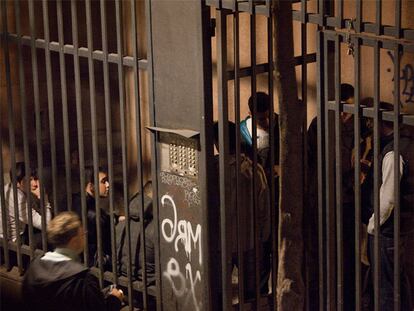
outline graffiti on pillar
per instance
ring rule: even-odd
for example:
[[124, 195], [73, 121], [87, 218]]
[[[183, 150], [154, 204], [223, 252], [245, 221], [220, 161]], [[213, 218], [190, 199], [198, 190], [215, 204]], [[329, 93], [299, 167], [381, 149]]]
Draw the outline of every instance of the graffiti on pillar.
[[182, 306], [189, 310], [202, 310], [201, 291], [202, 273], [201, 271], [203, 263], [202, 250], [202, 225], [182, 211], [189, 209], [189, 206], [197, 206], [201, 202], [197, 188], [194, 183], [181, 176], [169, 174], [165, 172], [161, 172], [160, 177], [163, 184], [174, 188], [168, 188], [171, 192], [164, 193], [161, 197], [160, 203], [161, 203], [160, 209], [163, 213], [163, 218], [160, 224], [160, 233], [162, 241], [172, 248], [164, 249], [165, 259], [163, 260], [162, 276], [167, 282], [174, 295]]
[[[414, 66], [411, 64], [405, 64], [401, 70], [401, 74], [399, 77], [401, 84], [402, 82], [401, 89], [401, 94], [405, 97], [403, 98], [401, 103], [404, 104], [414, 104]], [[391, 51], [387, 51], [387, 53], [391, 60], [394, 65], [394, 62], [395, 64], [394, 57]], [[391, 68], [388, 68], [387, 71], [390, 72], [392, 71]], [[394, 81], [394, 78], [392, 78], [392, 81]]]

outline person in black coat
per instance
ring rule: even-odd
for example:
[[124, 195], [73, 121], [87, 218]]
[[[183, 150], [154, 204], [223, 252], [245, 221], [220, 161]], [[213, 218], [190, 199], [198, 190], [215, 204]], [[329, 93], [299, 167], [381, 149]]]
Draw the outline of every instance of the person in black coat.
[[24, 277], [22, 289], [23, 298], [28, 310], [54, 310], [58, 309], [63, 311], [76, 310], [120, 310], [123, 297], [122, 291], [115, 288], [105, 289], [106, 295], [100, 290], [97, 278], [84, 266], [79, 262], [79, 255], [83, 250], [85, 245], [84, 232], [79, 218], [74, 212], [63, 212], [54, 218], [48, 225], [47, 232], [49, 242], [57, 248], [52, 252], [48, 252], [43, 256], [38, 258], [33, 261]]
[[[93, 167], [85, 167], [85, 178], [86, 184], [85, 189], [85, 193], [88, 235], [88, 266], [97, 266], [98, 256], [97, 252], [98, 248], [97, 229], [97, 224], [96, 197], [98, 194], [100, 198], [104, 198], [108, 197], [109, 191], [109, 186], [108, 177], [105, 171], [101, 168], [99, 168], [98, 179], [99, 177], [98, 186], [95, 186], [94, 181], [94, 172]], [[111, 270], [111, 238], [110, 217], [101, 207], [100, 212], [100, 218], [99, 222], [101, 230], [102, 252], [104, 268], [106, 270]], [[82, 216], [81, 193], [77, 193], [72, 196], [72, 210], [76, 212], [80, 218]]]

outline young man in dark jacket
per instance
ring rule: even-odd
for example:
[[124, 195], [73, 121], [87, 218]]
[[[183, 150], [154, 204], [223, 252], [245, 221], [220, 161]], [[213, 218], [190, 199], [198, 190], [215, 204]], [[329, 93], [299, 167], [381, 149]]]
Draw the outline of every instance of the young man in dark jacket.
[[[85, 192], [88, 238], [88, 266], [97, 266], [98, 255], [97, 252], [98, 248], [97, 229], [97, 219], [96, 200], [97, 196], [104, 198], [108, 197], [109, 191], [109, 184], [106, 172], [101, 168], [99, 168], [98, 177], [98, 185], [95, 185], [94, 180], [94, 172], [93, 167], [85, 167], [85, 182], [86, 180]], [[111, 241], [110, 216], [100, 207], [100, 217], [99, 222], [101, 230], [102, 251], [104, 270], [111, 270]], [[81, 194], [79, 193], [73, 195], [72, 201], [73, 209], [78, 215], [80, 217], [82, 217]]]
[[84, 236], [85, 234], [78, 216], [72, 212], [63, 212], [54, 218], [48, 225], [47, 232], [49, 242], [57, 248], [52, 252], [48, 252], [42, 257], [35, 259], [31, 264], [24, 278], [22, 291], [25, 303], [28, 309], [33, 310], [88, 310], [120, 310], [123, 297], [122, 291], [115, 288], [109, 291], [106, 298], [104, 296], [99, 287], [98, 281], [95, 276], [90, 273], [89, 269], [82, 265], [79, 260], [79, 254], [83, 251], [85, 244]]

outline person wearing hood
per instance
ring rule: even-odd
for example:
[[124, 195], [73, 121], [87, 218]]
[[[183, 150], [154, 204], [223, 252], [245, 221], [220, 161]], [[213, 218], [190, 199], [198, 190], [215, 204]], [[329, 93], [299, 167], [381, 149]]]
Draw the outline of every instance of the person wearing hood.
[[24, 298], [24, 302], [29, 309], [34, 311], [39, 310], [54, 310], [58, 309], [63, 311], [76, 310], [120, 310], [123, 297], [122, 291], [115, 288], [106, 291], [106, 298], [100, 289], [97, 278], [91, 273], [89, 269], [81, 264], [79, 256], [85, 248], [85, 234], [78, 216], [72, 212], [62, 212], [49, 223], [47, 229], [48, 241], [56, 247], [53, 252], [47, 252], [44, 256], [36, 258], [31, 264], [23, 279], [22, 293]]

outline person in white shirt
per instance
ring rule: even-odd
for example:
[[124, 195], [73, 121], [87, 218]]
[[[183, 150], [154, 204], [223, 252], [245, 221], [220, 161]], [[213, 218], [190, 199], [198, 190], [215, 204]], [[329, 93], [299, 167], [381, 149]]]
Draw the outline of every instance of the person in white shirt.
[[[16, 175], [16, 185], [14, 188], [12, 181], [12, 172], [10, 172], [10, 178], [11, 182], [5, 185], [4, 189], [5, 203], [5, 211], [6, 215], [2, 215], [3, 208], [0, 209], [0, 217], [6, 217], [7, 226], [6, 231], [3, 227], [3, 222], [0, 222], [0, 237], [5, 238], [9, 241], [16, 242], [18, 233], [21, 237], [22, 236], [29, 222], [29, 213], [31, 213], [33, 227], [41, 230], [42, 226], [42, 217], [40, 213], [31, 207], [28, 207], [26, 189], [27, 176], [25, 176], [26, 171], [24, 162], [17, 162], [15, 167]], [[50, 204], [46, 201], [45, 208], [45, 214], [46, 224], [51, 218], [51, 209]], [[38, 180], [30, 177], [29, 183], [36, 183], [37, 187], [31, 184], [30, 189], [35, 189], [34, 194], [39, 193], [40, 190]], [[17, 216], [16, 213], [15, 204], [17, 205]], [[18, 201], [15, 203], [15, 196]], [[18, 192], [14, 195], [14, 190]]]
[[[412, 137], [413, 132], [412, 128], [405, 133], [402, 128], [399, 143], [399, 168], [395, 167], [394, 157], [394, 140], [393, 123], [388, 121], [381, 121], [380, 127], [381, 141], [380, 168], [379, 211], [379, 252], [380, 256], [379, 260], [380, 280], [380, 310], [394, 310], [394, 231], [395, 189], [394, 185], [395, 175], [395, 170], [399, 169], [400, 185], [400, 246], [399, 250], [400, 270], [400, 302], [402, 311], [412, 311], [411, 285], [406, 272], [405, 263], [405, 245], [410, 234], [413, 230], [414, 180], [414, 141]], [[375, 271], [376, 260], [375, 255], [375, 237], [376, 231], [375, 224], [377, 215], [375, 213], [373, 206], [371, 206], [371, 215], [368, 221], [368, 240], [369, 258], [372, 272]], [[374, 279], [374, 272], [371, 277]]]

